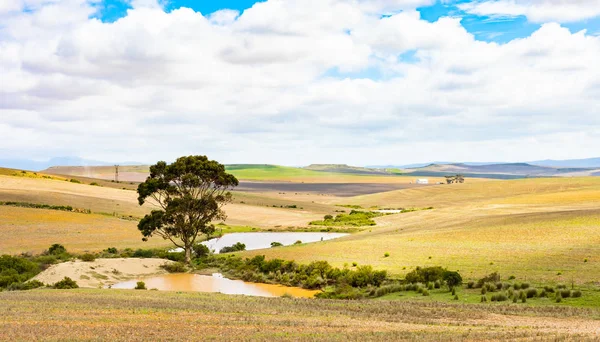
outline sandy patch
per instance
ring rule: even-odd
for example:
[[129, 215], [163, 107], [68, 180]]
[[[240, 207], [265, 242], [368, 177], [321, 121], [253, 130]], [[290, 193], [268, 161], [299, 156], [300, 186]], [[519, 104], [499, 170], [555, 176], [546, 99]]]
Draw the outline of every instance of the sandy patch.
[[117, 259], [97, 259], [93, 262], [72, 261], [54, 265], [38, 275], [34, 279], [42, 282], [46, 284], [53, 284], [61, 280], [65, 277], [69, 277], [77, 282], [80, 287], [89, 288], [97, 288], [139, 277], [163, 274], [168, 273], [159, 266], [168, 263], [172, 263], [172, 261], [161, 259], [115, 258]]

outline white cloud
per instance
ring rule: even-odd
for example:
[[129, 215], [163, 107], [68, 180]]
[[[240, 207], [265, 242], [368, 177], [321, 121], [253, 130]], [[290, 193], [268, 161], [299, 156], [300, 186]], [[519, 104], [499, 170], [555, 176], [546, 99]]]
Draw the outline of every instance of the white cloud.
[[501, 16], [513, 17], [522, 15], [527, 17], [530, 21], [539, 23], [552, 22], [560, 22], [564, 23], [573, 22], [594, 18], [600, 16], [600, 0], [479, 0], [479, 1], [464, 3], [457, 6], [466, 12], [478, 15]]
[[[159, 7], [138, 6], [113, 24], [89, 18], [96, 9], [84, 0], [41, 4], [29, 13], [10, 12], [0, 33], [0, 134], [3, 138], [1, 156], [42, 158], [59, 155], [80, 155], [91, 159], [156, 161], [190, 153], [203, 153], [225, 162], [268, 162], [296, 165], [314, 162], [341, 162], [359, 164], [382, 164], [445, 159], [464, 160], [506, 160], [583, 157], [600, 147], [600, 38], [580, 32], [574, 34], [557, 24], [545, 24], [531, 36], [501, 45], [478, 41], [454, 18], [444, 18], [432, 23], [420, 19], [419, 14], [402, 1], [380, 2], [366, 9], [366, 2], [339, 0], [270, 0], [240, 14], [234, 11], [222, 11], [205, 16], [185, 8], [166, 13]], [[387, 5], [405, 11], [383, 18], [377, 13]], [[401, 55], [414, 52], [415, 61], [403, 62]], [[65, 20], [50, 20], [58, 15]]]

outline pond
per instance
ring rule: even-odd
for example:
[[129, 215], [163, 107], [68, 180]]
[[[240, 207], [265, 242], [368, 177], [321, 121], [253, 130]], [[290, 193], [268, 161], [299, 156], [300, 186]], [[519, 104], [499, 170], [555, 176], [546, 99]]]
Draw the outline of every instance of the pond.
[[211, 276], [185, 273], [178, 273], [176, 274], [168, 274], [133, 280], [112, 285], [111, 288], [116, 289], [134, 289], [138, 281], [143, 281], [148, 289], [157, 289], [163, 291], [185, 291], [208, 292], [236, 295], [242, 295], [266, 297], [279, 297], [286, 294], [300, 298], [312, 298], [318, 291], [279, 285], [252, 283], [224, 278], [221, 274], [216, 273]]
[[[227, 234], [221, 237], [202, 242], [205, 245], [212, 251], [218, 254], [222, 247], [231, 246], [238, 242], [242, 243], [246, 245], [246, 250], [253, 250], [271, 248], [271, 242], [279, 242], [285, 246], [292, 245], [298, 241], [304, 243], [308, 243], [329, 240], [338, 238], [349, 235], [345, 233], [303, 232], [258, 232], [254, 233], [235, 233]], [[183, 249], [178, 248], [171, 251], [179, 252], [183, 251]]]

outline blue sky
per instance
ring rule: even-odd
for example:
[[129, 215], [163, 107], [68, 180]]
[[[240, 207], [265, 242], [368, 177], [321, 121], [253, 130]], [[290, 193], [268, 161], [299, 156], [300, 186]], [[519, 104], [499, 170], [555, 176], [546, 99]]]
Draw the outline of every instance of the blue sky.
[[[505, 43], [514, 39], [527, 37], [540, 28], [541, 24], [529, 22], [525, 16], [520, 16], [505, 18], [496, 18], [492, 16], [480, 16], [467, 13], [456, 6], [473, 1], [458, 0], [456, 1], [436, 1], [434, 5], [418, 8], [422, 18], [430, 22], [434, 22], [444, 16], [456, 16], [462, 18], [462, 25], [479, 40], [490, 42]], [[253, 0], [167, 0], [165, 8], [168, 11], [182, 7], [191, 8], [206, 15], [222, 9], [233, 9], [242, 12], [258, 2]], [[128, 0], [105, 0], [98, 5], [103, 8], [99, 15], [100, 19], [105, 22], [112, 22], [126, 16], [127, 9], [131, 8]], [[562, 25], [574, 32], [587, 29], [589, 34], [600, 35], [600, 17]]]

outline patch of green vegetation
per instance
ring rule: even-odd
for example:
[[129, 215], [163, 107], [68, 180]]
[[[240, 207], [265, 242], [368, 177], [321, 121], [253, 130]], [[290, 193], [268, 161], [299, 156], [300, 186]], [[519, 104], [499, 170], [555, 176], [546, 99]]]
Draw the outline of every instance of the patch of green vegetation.
[[363, 209], [363, 207], [359, 205], [340, 204], [336, 204], [336, 206], [348, 208], [355, 209]]
[[376, 217], [382, 216], [384, 214], [373, 212], [368, 212], [352, 210], [349, 214], [338, 214], [334, 219], [331, 215], [327, 215], [323, 220], [310, 222], [309, 225], [320, 226], [325, 226], [329, 227], [334, 226], [354, 226], [358, 227], [363, 226], [373, 226], [377, 223], [372, 219]]
[[72, 289], [79, 288], [78, 284], [75, 281], [68, 277], [66, 277], [62, 280], [54, 284], [52, 287], [56, 289]]
[[252, 282], [282, 284], [281, 285], [302, 287], [308, 289], [323, 289], [322, 293], [316, 295], [320, 298], [355, 299], [367, 297], [369, 292], [369, 288], [381, 286], [387, 280], [387, 272], [374, 270], [370, 265], [358, 266], [353, 270], [346, 268], [341, 269], [332, 267], [327, 261], [314, 261], [307, 265], [301, 265], [293, 261], [287, 261], [279, 259], [266, 260], [264, 255], [244, 259], [231, 255], [226, 257], [211, 256], [207, 258], [196, 260], [196, 265], [200, 268], [217, 268], [230, 277]]
[[10, 202], [0, 202], [0, 205], [16, 207], [28, 208], [41, 209], [55, 210], [62, 211], [68, 211], [73, 212], [74, 208], [70, 206], [60, 206], [44, 204], [40, 204], [21, 202], [14, 202], [8, 201]]

